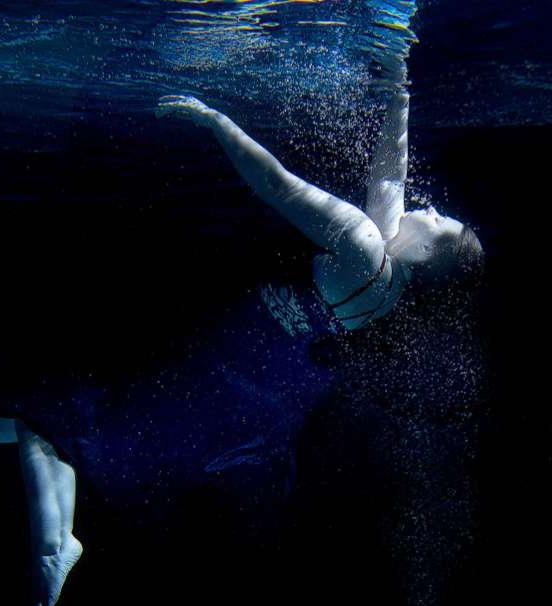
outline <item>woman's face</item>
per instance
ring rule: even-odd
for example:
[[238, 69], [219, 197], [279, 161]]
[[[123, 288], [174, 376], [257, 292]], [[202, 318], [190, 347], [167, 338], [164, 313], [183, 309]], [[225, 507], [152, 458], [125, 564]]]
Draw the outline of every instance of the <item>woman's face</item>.
[[463, 224], [454, 219], [440, 215], [432, 206], [427, 209], [407, 212], [401, 219], [399, 229], [398, 238], [402, 245], [400, 255], [402, 260], [409, 264], [416, 265], [433, 262], [439, 260], [446, 264], [448, 251], [453, 249], [442, 245], [443, 242], [452, 242], [457, 240], [463, 228]]

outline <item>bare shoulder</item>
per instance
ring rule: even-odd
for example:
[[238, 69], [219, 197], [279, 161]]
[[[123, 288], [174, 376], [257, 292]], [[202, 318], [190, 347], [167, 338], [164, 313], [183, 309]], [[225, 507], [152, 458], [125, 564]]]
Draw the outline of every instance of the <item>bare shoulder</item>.
[[346, 235], [346, 238], [341, 249], [341, 255], [344, 263], [348, 262], [355, 265], [359, 264], [366, 272], [372, 272], [377, 269], [380, 265], [385, 252], [385, 244], [378, 226], [369, 218], [364, 215], [363, 219], [351, 228]]

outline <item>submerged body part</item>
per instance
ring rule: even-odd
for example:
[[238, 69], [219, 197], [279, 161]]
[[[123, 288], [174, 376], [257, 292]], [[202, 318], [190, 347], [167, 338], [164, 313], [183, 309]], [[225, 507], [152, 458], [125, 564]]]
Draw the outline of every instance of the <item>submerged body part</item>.
[[[405, 212], [404, 194], [408, 160], [408, 118], [409, 96], [404, 87], [399, 87], [393, 94], [373, 163], [365, 208], [361, 209], [311, 184], [289, 172], [277, 159], [245, 133], [225, 115], [209, 107], [193, 97], [170, 96], [160, 99], [158, 116], [173, 115], [187, 118], [211, 130], [240, 174], [263, 201], [272, 207], [324, 251], [313, 263], [313, 277], [319, 292], [345, 328], [352, 330], [364, 327], [369, 322], [388, 313], [394, 306], [415, 273], [429, 280], [440, 278], [457, 269], [465, 255], [467, 228], [457, 220], [440, 215], [434, 208]], [[481, 248], [476, 239], [470, 238], [468, 245], [473, 248]]]
[[32, 559], [35, 595], [34, 600], [35, 606], [53, 606], [57, 603], [67, 576], [82, 554], [83, 549], [81, 543], [73, 536], [73, 526], [76, 490], [75, 473], [72, 467], [60, 459], [52, 445], [29, 429], [22, 421], [11, 419], [0, 419], [2, 442], [18, 442], [21, 466], [27, 495], [32, 545]]

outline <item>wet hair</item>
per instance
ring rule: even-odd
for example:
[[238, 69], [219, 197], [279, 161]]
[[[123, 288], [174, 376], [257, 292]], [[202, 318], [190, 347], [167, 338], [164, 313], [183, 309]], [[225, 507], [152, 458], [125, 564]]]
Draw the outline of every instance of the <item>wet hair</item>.
[[415, 272], [415, 280], [428, 286], [445, 283], [455, 282], [476, 281], [482, 276], [484, 264], [484, 253], [483, 248], [475, 232], [465, 224], [458, 236], [445, 235], [437, 241], [435, 246], [437, 253], [433, 262], [419, 268]]
[[436, 254], [436, 265], [427, 269], [423, 267], [414, 273], [409, 300], [419, 317], [439, 319], [449, 323], [455, 316], [465, 319], [467, 315], [474, 314], [479, 304], [480, 294], [484, 272], [484, 250], [475, 232], [469, 226], [464, 226], [458, 236], [445, 235], [437, 245], [443, 254]]
[[470, 275], [476, 277], [480, 277], [483, 271], [484, 261], [484, 252], [481, 244], [474, 231], [469, 227], [464, 225], [458, 237], [454, 252], [456, 256], [456, 273]]

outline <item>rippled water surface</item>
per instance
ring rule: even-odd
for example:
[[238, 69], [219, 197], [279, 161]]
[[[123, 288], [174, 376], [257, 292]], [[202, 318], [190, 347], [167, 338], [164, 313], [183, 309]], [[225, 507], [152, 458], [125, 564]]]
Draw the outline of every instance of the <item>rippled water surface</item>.
[[[421, 0], [417, 3], [405, 0], [355, 0], [191, 1], [79, 2], [67, 0], [54, 3], [4, 3], [0, 13], [0, 108], [4, 117], [17, 115], [46, 116], [56, 119], [110, 105], [124, 111], [150, 111], [159, 95], [174, 92], [193, 93], [230, 112], [256, 112], [257, 119], [277, 125], [282, 115], [302, 107], [305, 96], [323, 108], [328, 118], [344, 106], [355, 109], [368, 107], [385, 84], [386, 70], [414, 45], [411, 64], [416, 120], [444, 125], [545, 123], [551, 121], [551, 52], [547, 31], [551, 11], [546, 2], [523, 0], [518, 2], [486, 1]], [[24, 120], [16, 129], [25, 129]]]

